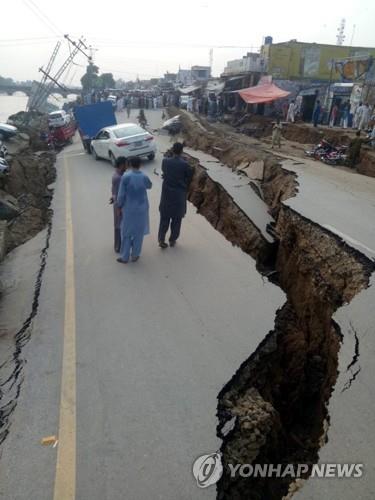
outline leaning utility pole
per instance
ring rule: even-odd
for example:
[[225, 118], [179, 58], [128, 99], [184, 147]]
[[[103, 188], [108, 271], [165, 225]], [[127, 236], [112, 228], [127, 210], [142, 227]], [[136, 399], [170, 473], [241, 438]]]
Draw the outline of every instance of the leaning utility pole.
[[90, 62], [91, 56], [84, 51], [88, 49], [84, 41], [80, 39], [76, 42], [70, 39], [68, 35], [63, 35], [73, 47], [73, 50], [71, 51], [69, 56], [58, 70], [54, 76], [51, 76], [50, 72], [44, 71], [41, 67], [39, 71], [43, 72], [44, 77], [49, 80], [49, 83], [43, 87], [41, 91], [38, 94], [38, 98], [33, 101], [33, 108], [30, 105], [30, 109], [37, 109], [42, 107], [45, 103], [48, 97], [52, 91], [55, 85], [59, 86], [61, 88], [66, 89], [59, 82], [59, 81], [64, 73], [71, 64], [78, 53], [81, 52]]
[[38, 70], [43, 72], [43, 76], [36, 89], [35, 93], [32, 95], [30, 97], [27, 104], [27, 109], [34, 109], [34, 103], [38, 101], [42, 93], [46, 83], [47, 79], [47, 75], [51, 70], [53, 64], [56, 58], [61, 45], [59, 40], [56, 45], [50, 58], [45, 71], [41, 68], [42, 69]]

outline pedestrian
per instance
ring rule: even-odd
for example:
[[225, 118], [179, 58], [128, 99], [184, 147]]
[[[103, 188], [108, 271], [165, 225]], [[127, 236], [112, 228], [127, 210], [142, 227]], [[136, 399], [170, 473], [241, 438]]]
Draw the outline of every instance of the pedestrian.
[[354, 129], [358, 129], [358, 128], [362, 114], [363, 108], [363, 104], [361, 101], [358, 106], [356, 108], [354, 114], [353, 123], [353, 127]]
[[348, 153], [347, 163], [350, 168], [355, 168], [356, 164], [360, 161], [360, 156], [361, 148], [363, 144], [368, 142], [372, 139], [362, 139], [360, 136], [361, 132], [359, 129], [356, 133], [356, 137], [351, 141], [349, 146]]
[[358, 127], [359, 130], [367, 130], [370, 118], [370, 109], [368, 104], [366, 103], [363, 104], [361, 115]]
[[194, 98], [191, 96], [188, 97], [187, 107], [187, 111], [192, 113], [193, 111], [193, 106]]
[[129, 119], [131, 112], [131, 99], [129, 96], [127, 100], [126, 107], [127, 116]]
[[143, 109], [140, 109], [139, 114], [137, 118], [140, 126], [145, 129], [147, 125], [147, 119], [146, 117]]
[[121, 217], [118, 209], [117, 198], [121, 179], [125, 171], [127, 166], [127, 162], [126, 158], [121, 156], [117, 158], [116, 163], [115, 171], [112, 177], [112, 184], [111, 193], [110, 204], [113, 204], [114, 224], [114, 249], [116, 253], [120, 253], [121, 243]]
[[284, 120], [287, 120], [288, 112], [288, 103], [286, 100], [282, 105], [282, 111]]
[[163, 180], [161, 198], [159, 207], [160, 215], [160, 222], [158, 236], [159, 245], [163, 250], [168, 246], [165, 241], [168, 230], [171, 229], [169, 240], [170, 247], [174, 247], [177, 240], [179, 238], [182, 220], [186, 213], [187, 205], [187, 193], [193, 174], [193, 168], [181, 157], [183, 150], [183, 144], [176, 142], [172, 147], [173, 154], [173, 158], [165, 158], [162, 163], [162, 168]]
[[342, 111], [342, 122], [341, 124], [343, 128], [348, 128], [349, 119], [350, 111], [350, 102], [348, 101], [346, 101], [343, 106]]
[[337, 104], [335, 103], [332, 108], [330, 118], [329, 127], [334, 127], [335, 125], [338, 113], [339, 110]]
[[292, 100], [289, 105], [287, 113], [287, 119], [286, 117], [287, 122], [291, 122], [294, 123], [295, 121], [295, 104], [294, 100]]
[[317, 127], [319, 122], [321, 111], [321, 107], [320, 100], [317, 100], [313, 114], [313, 123], [314, 127]]
[[272, 149], [277, 145], [280, 149], [281, 147], [281, 135], [282, 125], [280, 122], [280, 118], [277, 118], [277, 120], [273, 127], [272, 136], [272, 144], [271, 149]]
[[147, 190], [152, 188], [152, 183], [148, 176], [140, 171], [141, 161], [139, 157], [130, 158], [130, 169], [122, 176], [117, 199], [118, 210], [121, 217], [121, 244], [120, 257], [116, 260], [121, 263], [128, 264], [130, 257], [134, 263], [138, 260], [141, 253], [144, 236], [149, 234], [149, 206]]

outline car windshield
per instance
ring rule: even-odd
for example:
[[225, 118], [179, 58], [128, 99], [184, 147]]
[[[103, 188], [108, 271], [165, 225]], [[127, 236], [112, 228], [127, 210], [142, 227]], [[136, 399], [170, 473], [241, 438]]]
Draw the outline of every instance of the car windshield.
[[50, 116], [52, 118], [60, 118], [64, 115], [61, 113], [57, 112], [55, 113], [51, 113]]
[[125, 127], [113, 130], [114, 134], [116, 138], [121, 138], [128, 137], [140, 134], [146, 134], [145, 130], [140, 127], [136, 125], [133, 126]]

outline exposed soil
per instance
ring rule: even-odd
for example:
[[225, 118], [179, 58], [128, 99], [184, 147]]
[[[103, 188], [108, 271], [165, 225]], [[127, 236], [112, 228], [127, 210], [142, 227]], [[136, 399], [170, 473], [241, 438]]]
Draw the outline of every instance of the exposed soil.
[[369, 285], [369, 279], [375, 268], [374, 263], [346, 244], [338, 237], [285, 206], [282, 201], [296, 194], [298, 186], [296, 177], [281, 168], [276, 157], [253, 148], [221, 139], [220, 134], [213, 135], [209, 129], [199, 129], [184, 115], [183, 120], [185, 139], [189, 146], [203, 149], [234, 168], [256, 161], [263, 161], [264, 167], [259, 189], [277, 221], [273, 229], [278, 242], [262, 261], [266, 247], [258, 244], [259, 232], [223, 190], [208, 178], [207, 172], [193, 160], [196, 169], [189, 198], [209, 221], [232, 242], [254, 257], [261, 272], [265, 271], [264, 260], [267, 262], [266, 274], [284, 290], [288, 300], [276, 315], [274, 328], [255, 351], [246, 360], [218, 395], [218, 436], [222, 438], [221, 448], [224, 472], [217, 486], [217, 499], [281, 500], [287, 494], [293, 480], [290, 476], [283, 478], [231, 477], [228, 464], [312, 464], [317, 462], [319, 450], [324, 441], [329, 420], [328, 402], [336, 381], [341, 334], [332, 317], [338, 307], [351, 301], [354, 296]]
[[195, 174], [190, 186], [188, 198], [197, 208], [197, 212], [201, 214], [222, 234], [234, 245], [238, 246], [246, 253], [252, 256], [259, 264], [263, 268], [273, 256], [274, 250], [273, 246], [264, 238], [259, 230], [246, 215], [236, 204], [223, 187], [213, 181], [209, 176], [204, 168], [194, 159], [189, 156], [188, 160], [195, 168]]
[[[55, 152], [38, 149], [45, 146], [39, 139], [40, 130], [45, 126], [43, 115], [30, 116], [22, 112], [12, 117], [22, 133], [19, 138], [11, 139], [7, 145], [10, 153], [8, 161], [11, 171], [3, 183], [3, 190], [15, 198], [17, 205], [17, 215], [8, 221], [6, 239], [6, 251], [10, 251], [33, 237], [46, 226], [50, 216], [49, 208], [53, 192], [48, 186], [54, 182], [56, 176], [55, 163]], [[28, 116], [29, 121], [25, 120]]]
[[[180, 114], [183, 122], [186, 141], [191, 147], [209, 152], [231, 167], [236, 166], [236, 162], [241, 156], [241, 148], [245, 148], [250, 156], [256, 151], [260, 154], [268, 155], [263, 149], [271, 144], [272, 124], [273, 119], [260, 116], [252, 115], [245, 124], [235, 128], [229, 125], [221, 123], [211, 124], [203, 117], [196, 118], [195, 127], [186, 126], [189, 121], [187, 114], [176, 108], [172, 108], [168, 111], [171, 115]], [[335, 145], [348, 145], [355, 135], [355, 131], [348, 129], [321, 127], [315, 128], [308, 124], [300, 122], [294, 124], [290, 123], [284, 124], [282, 134], [282, 144], [281, 153], [300, 157], [305, 157], [304, 151], [320, 141], [323, 137]], [[375, 152], [365, 145], [361, 154], [361, 160], [357, 166], [357, 171], [364, 175], [375, 177]], [[233, 158], [232, 145], [236, 145], [236, 154]]]

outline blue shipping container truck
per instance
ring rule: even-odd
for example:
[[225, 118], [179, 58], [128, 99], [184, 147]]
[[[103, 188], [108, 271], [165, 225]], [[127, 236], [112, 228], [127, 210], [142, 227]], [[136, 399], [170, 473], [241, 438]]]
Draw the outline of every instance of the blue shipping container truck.
[[75, 118], [78, 124], [78, 128], [84, 148], [87, 153], [91, 153], [91, 141], [102, 128], [114, 125], [118, 124], [117, 123], [113, 108], [112, 103], [107, 101], [92, 104], [79, 106], [74, 107], [74, 112]]

